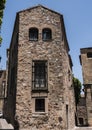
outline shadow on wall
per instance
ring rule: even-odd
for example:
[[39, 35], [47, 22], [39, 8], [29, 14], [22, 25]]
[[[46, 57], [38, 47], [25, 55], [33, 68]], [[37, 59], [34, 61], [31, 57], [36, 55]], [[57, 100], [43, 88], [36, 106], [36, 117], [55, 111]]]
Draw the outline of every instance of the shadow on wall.
[[17, 120], [15, 120], [14, 123], [14, 130], [19, 130], [19, 124]]

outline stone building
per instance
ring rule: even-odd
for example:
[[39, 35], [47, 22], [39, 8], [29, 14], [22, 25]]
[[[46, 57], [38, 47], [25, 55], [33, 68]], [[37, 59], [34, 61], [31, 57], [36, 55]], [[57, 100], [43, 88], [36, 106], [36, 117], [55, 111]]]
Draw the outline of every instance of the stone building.
[[77, 120], [78, 124], [77, 122], [78, 126], [87, 126], [87, 114], [86, 103], [85, 96], [86, 95], [82, 94], [81, 95], [79, 102], [77, 106]]
[[72, 63], [71, 58], [69, 54], [69, 48], [66, 36], [63, 17], [62, 15], [52, 10], [39, 5], [34, 7], [21, 11], [17, 13], [13, 33], [9, 50], [9, 56], [8, 79], [8, 84], [7, 101], [5, 106], [6, 110], [4, 116], [7, 120], [9, 122], [17, 129], [34, 130], [61, 130], [72, 129], [75, 125], [75, 109], [74, 92], [72, 84]]
[[80, 50], [81, 54], [80, 59], [82, 67], [83, 75], [83, 83], [85, 92], [86, 100], [87, 113], [88, 121], [88, 125], [91, 126], [92, 126], [92, 48], [83, 48]]
[[3, 107], [5, 95], [5, 91], [6, 83], [6, 70], [0, 70], [0, 112], [4, 113], [3, 112]]

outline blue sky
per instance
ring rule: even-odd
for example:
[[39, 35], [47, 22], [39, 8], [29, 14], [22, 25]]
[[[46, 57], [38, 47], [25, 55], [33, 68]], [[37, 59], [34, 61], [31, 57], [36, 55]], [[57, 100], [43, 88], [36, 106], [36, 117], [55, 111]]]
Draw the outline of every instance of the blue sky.
[[66, 33], [68, 41], [70, 48], [70, 54], [72, 58], [73, 64], [73, 73], [82, 83], [82, 73], [81, 66], [79, 60], [80, 48], [91, 47], [92, 47], [92, 0], [7, 0], [6, 5], [6, 9], [5, 7], [3, 22], [1, 32], [1, 34], [3, 38], [3, 42], [1, 47], [0, 48], [0, 55], [2, 56], [2, 60], [0, 64], [0, 69], [5, 69], [6, 67], [6, 49], [9, 48], [10, 43], [15, 20], [16, 12], [17, 12], [24, 9], [29, 8], [36, 5], [41, 4], [45, 6], [62, 14], [63, 14], [64, 18], [65, 27], [66, 29]]

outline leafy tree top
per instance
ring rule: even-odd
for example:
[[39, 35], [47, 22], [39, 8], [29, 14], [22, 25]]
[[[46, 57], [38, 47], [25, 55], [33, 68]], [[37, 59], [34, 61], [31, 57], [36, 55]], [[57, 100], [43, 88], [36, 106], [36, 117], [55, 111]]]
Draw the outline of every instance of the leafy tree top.
[[76, 106], [79, 102], [79, 101], [81, 94], [81, 90], [82, 86], [80, 81], [78, 81], [80, 80], [74, 77], [73, 78], [73, 84], [74, 88], [75, 98]]
[[[1, 27], [2, 23], [3, 13], [5, 6], [6, 0], [0, 0], [0, 34], [1, 32]], [[2, 41], [1, 35], [0, 36], [0, 45]]]
[[0, 25], [1, 27], [3, 15], [3, 11], [5, 7], [6, 0], [0, 0]]

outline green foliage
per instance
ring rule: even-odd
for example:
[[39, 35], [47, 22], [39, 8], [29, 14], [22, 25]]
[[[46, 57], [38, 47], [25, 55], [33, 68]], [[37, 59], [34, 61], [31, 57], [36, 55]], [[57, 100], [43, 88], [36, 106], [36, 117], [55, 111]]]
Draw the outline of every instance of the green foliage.
[[6, 0], [0, 0], [0, 25], [1, 27], [3, 15], [3, 11], [5, 7]]
[[[2, 23], [3, 13], [5, 6], [6, 0], [0, 0], [0, 33], [1, 31], [1, 27]], [[1, 35], [0, 38], [0, 45], [2, 41]]]
[[0, 35], [0, 46], [2, 42], [2, 37]]
[[76, 106], [79, 102], [79, 101], [81, 93], [81, 89], [82, 87], [81, 83], [77, 78], [73, 77], [73, 84], [74, 88], [75, 98]]
[[5, 4], [6, 0], [0, 0], [0, 10], [5, 8]]

